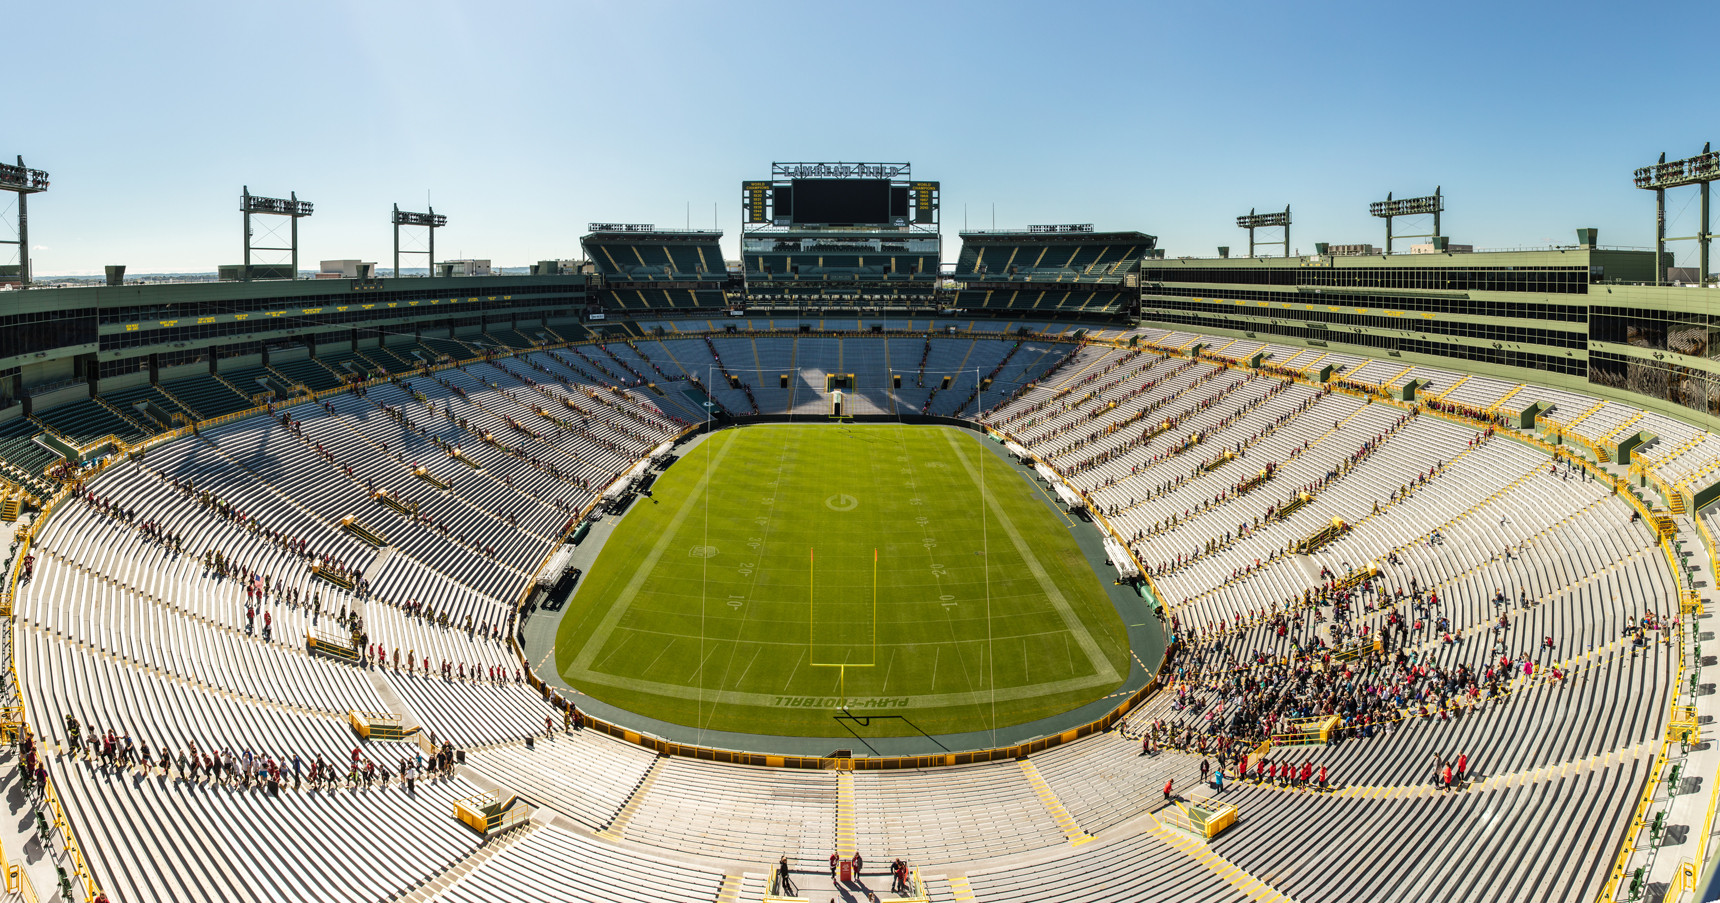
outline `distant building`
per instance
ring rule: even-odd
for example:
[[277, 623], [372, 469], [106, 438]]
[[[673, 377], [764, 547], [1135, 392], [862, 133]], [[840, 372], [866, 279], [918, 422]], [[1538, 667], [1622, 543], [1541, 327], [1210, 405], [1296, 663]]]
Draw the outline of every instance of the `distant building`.
[[322, 279], [374, 279], [377, 264], [373, 262], [365, 262], [355, 259], [342, 259], [340, 260], [323, 260], [320, 264], [320, 269], [315, 278]]
[[1432, 243], [1411, 245], [1410, 254], [1428, 254], [1439, 253], [1441, 250], [1454, 253], [1473, 253], [1474, 249], [1472, 245], [1448, 244], [1443, 249], [1439, 249]]
[[251, 264], [247, 272], [246, 266], [241, 264], [219, 265], [217, 271], [219, 281], [242, 281], [248, 278], [254, 280], [291, 280], [297, 278], [291, 264], [281, 263], [279, 264]]
[[491, 276], [491, 259], [457, 259], [453, 260], [437, 261], [436, 266], [438, 276]]

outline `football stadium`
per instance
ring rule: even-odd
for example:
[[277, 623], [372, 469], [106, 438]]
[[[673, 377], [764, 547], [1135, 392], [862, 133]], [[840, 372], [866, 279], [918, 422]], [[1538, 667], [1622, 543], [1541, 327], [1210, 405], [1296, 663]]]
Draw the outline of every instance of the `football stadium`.
[[[364, 262], [301, 280], [295, 257], [311, 202], [241, 193], [247, 255], [213, 281], [44, 286], [14, 267], [0, 337], [0, 524], [11, 537], [3, 607], [13, 820], [0, 831], [8, 892], [46, 901], [606, 901], [1013, 901], [1684, 900], [1706, 882], [1717, 797], [1712, 624], [1720, 509], [1720, 388], [1703, 285], [1665, 250], [1609, 247], [1586, 225], [1560, 245], [1493, 251], [1452, 244], [1440, 229], [1444, 192], [1374, 203], [1385, 243], [1293, 249], [1291, 211], [1237, 215], [1248, 253], [1169, 257], [1155, 234], [1064, 223], [945, 232], [940, 181], [904, 163], [776, 163], [742, 175], [738, 260], [725, 260], [720, 231], [592, 222], [576, 259], [543, 261], [516, 275], [434, 258], [435, 212], [392, 211], [394, 230], [431, 230], [428, 276], [380, 276]], [[1702, 192], [1701, 274], [1707, 274], [1707, 193], [1720, 153], [1638, 169], [1637, 188]], [[252, 218], [291, 220], [291, 267], [252, 260]], [[0, 189], [51, 205], [47, 172], [0, 165]], [[1431, 235], [1392, 236], [1395, 217], [1432, 219]]]

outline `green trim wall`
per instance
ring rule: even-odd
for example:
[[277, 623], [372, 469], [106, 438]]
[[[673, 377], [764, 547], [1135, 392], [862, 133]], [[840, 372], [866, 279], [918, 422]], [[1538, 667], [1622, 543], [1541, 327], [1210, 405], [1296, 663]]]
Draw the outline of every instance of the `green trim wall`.
[[[1629, 332], [1630, 342], [1598, 339], [1595, 325], [1597, 308], [1621, 308], [1626, 315], [1652, 321], [1656, 313], [1685, 316], [1678, 329], [1700, 329], [1703, 320], [1712, 321], [1709, 346], [1720, 348], [1720, 290], [1653, 285], [1653, 251], [1565, 248], [1522, 251], [1285, 258], [1187, 258], [1145, 261], [1145, 267], [1167, 277], [1176, 270], [1279, 270], [1303, 268], [1512, 268], [1603, 267], [1602, 281], [1587, 283], [1583, 292], [1402, 289], [1160, 280], [1143, 286], [1142, 323], [1160, 328], [1245, 338], [1292, 347], [1307, 347], [1486, 376], [1595, 396], [1668, 416], [1704, 430], [1720, 433], [1720, 417], [1664, 398], [1590, 382], [1591, 353], [1706, 374], [1720, 385], [1720, 356], [1685, 355], [1670, 350], [1665, 335], [1634, 342], [1641, 332]], [[1393, 298], [1519, 305], [1574, 305], [1586, 308], [1588, 321], [1430, 312], [1395, 309]], [[1444, 334], [1418, 328], [1419, 324], [1440, 321], [1482, 326], [1584, 333], [1584, 347]], [[1558, 372], [1550, 359], [1541, 366], [1526, 366], [1404, 349], [1405, 341], [1428, 346], [1464, 346], [1483, 356], [1520, 352], [1559, 361], [1577, 373]], [[1156, 285], [1215, 294], [1246, 289], [1267, 300], [1254, 300], [1154, 295]], [[1313, 313], [1390, 319], [1390, 327], [1318, 320], [1304, 314]], [[1360, 307], [1351, 299], [1334, 305], [1321, 298], [1325, 293], [1378, 298], [1377, 306]], [[1190, 310], [1156, 309], [1161, 301], [1174, 301]], [[1164, 318], [1172, 315], [1209, 321], [1198, 325]], [[1536, 399], [1528, 389], [1518, 397], [1525, 403]], [[1626, 337], [1614, 319], [1614, 339]]]

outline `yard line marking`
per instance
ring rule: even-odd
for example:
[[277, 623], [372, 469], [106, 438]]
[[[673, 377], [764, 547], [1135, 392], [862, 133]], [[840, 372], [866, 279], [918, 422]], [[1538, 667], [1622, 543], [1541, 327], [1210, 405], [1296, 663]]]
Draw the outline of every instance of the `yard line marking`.
[[611, 651], [610, 655], [606, 656], [602, 661], [597, 663], [599, 667], [606, 662], [621, 650], [637, 633], [633, 631], [630, 631], [617, 646], [616, 649]]
[[721, 647], [711, 649], [688, 679], [690, 681], [696, 678], [703, 682], [702, 673], [710, 658], [717, 654]]
[[999, 502], [981, 486], [979, 474], [959, 444], [955, 429], [947, 429], [944, 434], [956, 455], [968, 472], [986, 505], [997, 517], [1002, 527], [1031, 573], [1061, 617], [1067, 629], [1084, 651], [1098, 676], [1109, 682], [1116, 682], [1121, 679], [1069, 602], [1049, 575], [1017, 528], [1009, 518]]
[[795, 665], [791, 670], [790, 674], [787, 681], [785, 681], [784, 690], [786, 693], [787, 688], [792, 682], [794, 676], [797, 672], [800, 665], [804, 660], [808, 650], [803, 647]]
[[675, 639], [670, 639], [665, 646], [645, 669], [642, 669], [640, 673], [647, 673], [668, 650], [673, 647], [675, 643]]
[[739, 678], [736, 679], [735, 683], [736, 687], [742, 684], [746, 675], [763, 650], [763, 646], [756, 646], [754, 656], [750, 659]]
[[647, 582], [658, 561], [674, 541], [682, 524], [702, 497], [713, 472], [735, 443], [727, 441], [686, 498], [647, 556], [592, 634], [564, 675], [571, 682], [573, 673], [589, 676], [596, 655], [627, 611], [643, 586]]

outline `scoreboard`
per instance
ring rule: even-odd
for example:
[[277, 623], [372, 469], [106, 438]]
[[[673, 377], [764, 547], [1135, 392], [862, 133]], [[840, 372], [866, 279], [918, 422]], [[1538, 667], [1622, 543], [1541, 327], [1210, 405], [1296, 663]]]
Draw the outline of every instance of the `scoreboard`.
[[755, 227], [780, 227], [906, 228], [938, 225], [940, 182], [910, 180], [908, 164], [773, 163], [773, 179], [743, 181], [743, 223]]

